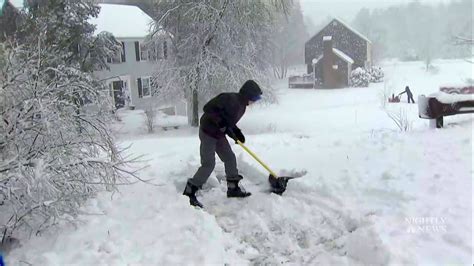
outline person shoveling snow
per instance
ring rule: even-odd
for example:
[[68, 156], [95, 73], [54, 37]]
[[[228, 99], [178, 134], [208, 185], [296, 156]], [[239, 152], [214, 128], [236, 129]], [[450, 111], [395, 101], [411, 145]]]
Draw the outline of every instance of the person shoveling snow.
[[196, 198], [196, 193], [208, 179], [215, 166], [215, 152], [224, 163], [227, 183], [228, 188], [227, 193], [227, 197], [235, 197], [240, 198], [252, 195], [239, 187], [239, 182], [243, 177], [238, 173], [236, 157], [231, 148], [225, 136], [227, 135], [233, 139], [236, 143], [245, 143], [245, 137], [240, 129], [236, 125], [245, 112], [247, 106], [261, 99], [262, 91], [257, 83], [252, 80], [248, 80], [243, 85], [238, 93], [222, 93], [217, 96], [206, 103], [203, 109], [204, 113], [200, 119], [199, 136], [201, 142], [200, 149], [201, 165], [193, 177], [188, 180], [185, 188], [183, 194], [189, 197], [191, 206], [204, 207]]

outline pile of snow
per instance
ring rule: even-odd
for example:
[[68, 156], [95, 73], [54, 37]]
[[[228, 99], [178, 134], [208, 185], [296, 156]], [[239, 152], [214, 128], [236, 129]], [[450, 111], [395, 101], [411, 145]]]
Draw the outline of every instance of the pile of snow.
[[255, 264], [328, 265], [471, 264], [472, 248], [472, 115], [459, 115], [446, 118], [444, 130], [430, 130], [427, 120], [419, 119], [417, 106], [402, 102], [386, 107], [395, 110], [403, 109], [412, 124], [412, 131], [401, 132], [380, 106], [379, 92], [387, 88], [395, 91], [409, 85], [415, 95], [433, 93], [441, 83], [471, 74], [471, 66], [461, 61], [440, 61], [437, 76], [423, 71], [423, 62], [409, 63], [392, 62], [384, 66], [386, 83], [370, 84], [370, 88], [348, 88], [337, 90], [287, 90], [285, 82], [278, 83], [279, 104], [250, 106], [239, 125], [246, 136], [248, 146], [276, 171], [283, 169], [305, 169], [308, 175], [291, 181], [283, 196], [268, 194], [267, 172], [237, 145], [232, 145], [238, 159], [239, 170], [244, 175], [243, 186], [254, 194], [246, 199], [229, 199], [225, 197], [226, 188], [223, 165], [219, 164], [198, 196], [206, 208], [200, 211], [189, 206], [187, 198], [181, 195], [186, 182], [200, 165], [197, 129], [183, 128], [146, 137], [129, 133], [140, 123], [138, 113], [130, 112], [123, 116], [122, 130], [130, 132], [121, 136], [124, 146], [131, 145], [131, 153], [146, 154], [148, 167], [139, 176], [149, 182], [125, 186], [117, 194], [103, 193], [83, 207], [82, 223], [76, 228], [61, 226], [23, 243], [22, 247], [7, 255], [7, 264], [59, 265], [74, 264], [94, 265], [101, 264], [216, 264], [220, 265]]
[[[113, 127], [115, 132], [122, 136], [132, 136], [147, 135], [147, 127], [145, 123], [145, 110], [129, 110], [124, 108], [118, 110], [116, 115], [119, 121], [115, 121]], [[157, 111], [157, 114], [154, 120], [156, 127], [159, 131], [164, 131], [165, 129], [177, 127], [180, 128], [188, 128], [187, 117], [183, 116], [173, 115], [168, 115], [160, 111]]]

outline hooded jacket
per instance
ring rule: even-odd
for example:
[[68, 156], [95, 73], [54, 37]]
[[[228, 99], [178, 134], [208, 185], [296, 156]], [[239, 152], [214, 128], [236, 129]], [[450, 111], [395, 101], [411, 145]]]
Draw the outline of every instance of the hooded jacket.
[[200, 120], [200, 127], [203, 132], [214, 138], [221, 138], [225, 136], [224, 130], [220, 130], [223, 128], [236, 128], [236, 125], [243, 115], [250, 100], [263, 94], [257, 83], [252, 80], [249, 80], [244, 83], [238, 93], [222, 93], [212, 99], [204, 105], [203, 109], [204, 113]]

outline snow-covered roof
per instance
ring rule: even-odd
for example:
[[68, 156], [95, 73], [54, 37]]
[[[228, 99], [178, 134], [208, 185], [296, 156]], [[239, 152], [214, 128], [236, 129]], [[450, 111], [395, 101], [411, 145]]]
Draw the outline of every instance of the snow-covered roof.
[[4, 6], [5, 6], [5, 2], [6, 4], [5, 0], [0, 0], [0, 17], [2, 15]]
[[474, 95], [472, 94], [450, 94], [442, 92], [437, 92], [429, 95], [430, 97], [434, 97], [440, 102], [446, 104], [450, 104], [455, 103], [461, 101], [473, 101], [474, 99]]
[[[22, 9], [24, 5], [24, 0], [8, 0], [13, 6], [19, 9]], [[2, 1], [0, 0], [0, 1], [1, 3]]]
[[323, 41], [328, 41], [332, 40], [332, 36], [324, 36], [323, 39]]
[[335, 21], [341, 24], [348, 29], [353, 32], [361, 38], [368, 42], [369, 43], [371, 43], [371, 41], [365, 36], [353, 28], [349, 26], [349, 25], [338, 18], [332, 18], [329, 23], [325, 24], [322, 28], [318, 30], [316, 34], [305, 43], [307, 43], [312, 41], [314, 37], [318, 35], [321, 31]]
[[338, 18], [334, 18], [328, 25], [334, 21], [336, 21], [344, 26], [356, 34], [363, 39], [369, 43], [371, 43], [371, 41], [365, 36], [356, 30], [340, 19]]
[[354, 62], [354, 60], [349, 56], [343, 52], [337, 49], [338, 48], [333, 48], [333, 50], [334, 54], [335, 54], [343, 60], [351, 64], [355, 63]]
[[440, 88], [457, 88], [455, 87], [459, 88], [471, 86], [474, 86], [465, 81], [452, 81], [448, 83], [444, 83], [440, 84]]
[[135, 6], [106, 4], [100, 4], [101, 9], [97, 18], [91, 18], [90, 23], [97, 25], [96, 32], [97, 33], [105, 31], [112, 33], [117, 38], [137, 37], [142, 38], [149, 34], [152, 18], [145, 13], [139, 8]]

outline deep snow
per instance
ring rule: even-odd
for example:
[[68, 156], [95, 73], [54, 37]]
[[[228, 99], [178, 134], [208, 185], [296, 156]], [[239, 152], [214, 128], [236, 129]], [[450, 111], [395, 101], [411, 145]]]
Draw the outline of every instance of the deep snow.
[[[239, 169], [245, 177], [243, 185], [254, 194], [248, 199], [226, 199], [223, 167], [220, 163], [199, 196], [206, 208], [201, 210], [190, 207], [187, 198], [181, 195], [185, 182], [199, 166], [197, 130], [186, 126], [179, 129], [147, 134], [139, 112], [121, 112], [122, 122], [117, 126], [123, 145], [132, 144], [132, 152], [136, 154], [147, 153], [149, 167], [140, 174], [143, 179], [150, 179], [150, 184], [139, 183], [122, 188], [118, 194], [102, 193], [84, 207], [83, 223], [75, 227], [63, 225], [25, 243], [7, 256], [7, 264], [60, 265], [70, 264], [93, 265], [165, 265], [188, 264], [198, 265], [219, 264], [237, 265], [258, 264], [322, 265], [383, 264], [472, 264], [472, 115], [462, 115], [445, 118], [445, 129], [429, 129], [427, 120], [418, 119], [417, 105], [406, 104], [406, 97], [398, 104], [387, 104], [386, 109], [393, 113], [405, 112], [412, 126], [410, 131], [401, 133], [382, 107], [382, 91], [398, 93], [408, 84], [415, 95], [435, 93], [439, 84], [459, 81], [472, 76], [472, 65], [462, 61], [437, 61], [438, 72], [426, 72], [421, 62], [403, 63], [395, 61], [385, 63], [386, 83], [373, 84], [368, 88], [350, 88], [338, 90], [288, 90], [285, 82], [274, 83], [279, 95], [279, 104], [251, 106], [239, 124], [247, 138], [247, 145], [275, 170], [306, 170], [308, 175], [290, 182], [283, 197], [267, 193], [266, 172], [236, 144], [232, 146], [238, 157]], [[184, 119], [169, 118], [161, 116], [158, 123], [185, 123]]]

